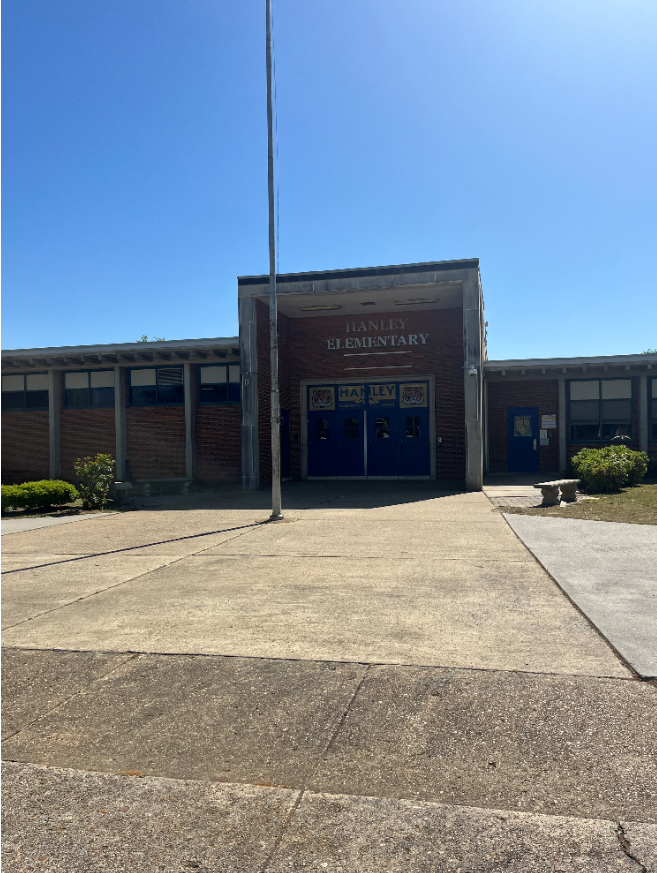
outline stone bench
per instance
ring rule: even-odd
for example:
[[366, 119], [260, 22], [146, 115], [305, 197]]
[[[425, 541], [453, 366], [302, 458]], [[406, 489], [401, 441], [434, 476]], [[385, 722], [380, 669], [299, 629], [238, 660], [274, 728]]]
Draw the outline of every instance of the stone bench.
[[577, 487], [581, 481], [577, 479], [563, 479], [535, 484], [533, 487], [541, 489], [543, 500], [541, 506], [554, 506], [559, 505], [562, 500], [568, 503], [576, 502], [576, 495]]

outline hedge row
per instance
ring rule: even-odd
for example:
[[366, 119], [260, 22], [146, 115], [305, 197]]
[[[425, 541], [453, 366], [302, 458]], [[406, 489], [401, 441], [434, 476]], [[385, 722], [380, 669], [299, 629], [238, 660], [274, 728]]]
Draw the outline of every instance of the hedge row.
[[58, 480], [41, 480], [17, 485], [1, 485], [1, 505], [3, 511], [9, 508], [20, 509], [40, 509], [65, 504], [75, 500], [79, 497], [78, 491], [72, 484]]

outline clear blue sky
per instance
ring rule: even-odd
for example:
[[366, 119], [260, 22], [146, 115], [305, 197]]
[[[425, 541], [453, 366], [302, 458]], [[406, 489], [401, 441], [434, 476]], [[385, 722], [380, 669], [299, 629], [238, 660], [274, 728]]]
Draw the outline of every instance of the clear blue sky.
[[[278, 106], [280, 205], [280, 270], [284, 272], [480, 257], [492, 358], [631, 353], [657, 346], [657, 6], [654, 0], [403, 0], [274, 0]], [[4, 121], [4, 348], [133, 341], [144, 333], [169, 339], [232, 335], [237, 332], [236, 275], [267, 272], [267, 243], [264, 0], [3, 0]]]

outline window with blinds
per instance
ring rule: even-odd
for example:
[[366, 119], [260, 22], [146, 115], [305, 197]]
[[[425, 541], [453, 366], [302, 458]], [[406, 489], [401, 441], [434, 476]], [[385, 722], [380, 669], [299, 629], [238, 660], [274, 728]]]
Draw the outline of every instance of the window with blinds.
[[571, 442], [607, 442], [617, 436], [633, 437], [633, 396], [631, 379], [590, 379], [586, 380], [569, 380], [569, 433]]
[[175, 405], [184, 405], [183, 367], [153, 367], [130, 369], [130, 402], [132, 406]]
[[64, 380], [63, 403], [66, 408], [104, 407], [114, 407], [114, 370], [93, 370], [91, 371], [73, 371], [64, 373]]
[[29, 409], [49, 409], [48, 373], [31, 373], [29, 374], [10, 374], [2, 376], [2, 410]]
[[224, 365], [198, 366], [199, 398], [199, 404], [240, 403], [241, 397], [240, 364], [228, 364]]

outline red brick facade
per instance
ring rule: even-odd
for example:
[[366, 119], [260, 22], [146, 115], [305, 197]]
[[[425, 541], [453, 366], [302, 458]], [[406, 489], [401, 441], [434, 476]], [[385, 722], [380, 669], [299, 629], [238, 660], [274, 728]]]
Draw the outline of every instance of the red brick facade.
[[559, 406], [558, 389], [558, 380], [546, 380], [489, 382], [487, 387], [488, 397], [488, 454], [489, 472], [507, 472], [507, 407], [538, 407], [539, 419], [543, 415], [557, 415], [557, 429], [548, 431], [549, 446], [539, 446], [539, 470], [545, 472], [559, 471], [558, 411]]
[[165, 479], [184, 478], [186, 470], [185, 457], [185, 414], [183, 406], [154, 406], [150, 407], [131, 407], [126, 410], [128, 468], [133, 479]]
[[2, 413], [2, 483], [7, 484], [19, 484], [26, 481], [45, 479], [49, 478], [50, 453], [49, 448], [49, 414], [47, 410], [13, 410]]
[[115, 426], [115, 408], [99, 408], [95, 409], [61, 409], [61, 445], [62, 479], [75, 481], [74, 466], [77, 459], [102, 453], [108, 453], [115, 457], [116, 449]]
[[[377, 313], [376, 320], [403, 319], [406, 324], [403, 332], [427, 335], [426, 345], [414, 346], [412, 358], [402, 358], [403, 364], [412, 360], [414, 376], [435, 375], [436, 433], [443, 440], [436, 459], [437, 478], [463, 479], [465, 475], [465, 443], [463, 371], [463, 326], [461, 309], [444, 309], [434, 311]], [[281, 408], [290, 410], [291, 476], [298, 479], [301, 475], [301, 444], [300, 389], [302, 379], [345, 379], [351, 375], [345, 368], [345, 359], [339, 352], [327, 350], [327, 339], [347, 336], [345, 316], [291, 319], [279, 314], [279, 344]], [[260, 454], [260, 479], [262, 484], [269, 484], [271, 463], [270, 436], [269, 324], [267, 307], [257, 300], [256, 309]], [[380, 376], [382, 371], [373, 370], [352, 377], [361, 381]], [[408, 370], [399, 367], [384, 371], [386, 376], [408, 375]], [[396, 363], [392, 355], [385, 363]]]

